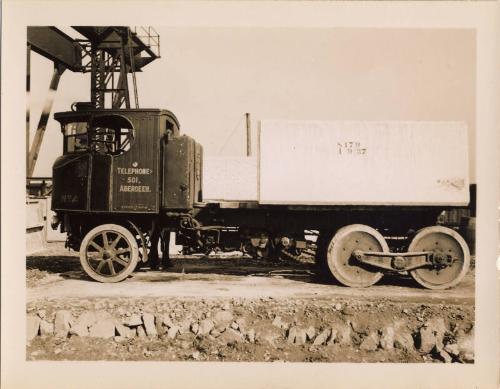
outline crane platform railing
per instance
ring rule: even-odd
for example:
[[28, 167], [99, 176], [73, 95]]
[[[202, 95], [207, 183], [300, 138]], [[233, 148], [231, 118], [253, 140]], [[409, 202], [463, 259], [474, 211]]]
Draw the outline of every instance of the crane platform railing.
[[133, 26], [133, 32], [140, 40], [144, 42], [157, 57], [160, 57], [160, 36], [158, 32], [151, 26]]

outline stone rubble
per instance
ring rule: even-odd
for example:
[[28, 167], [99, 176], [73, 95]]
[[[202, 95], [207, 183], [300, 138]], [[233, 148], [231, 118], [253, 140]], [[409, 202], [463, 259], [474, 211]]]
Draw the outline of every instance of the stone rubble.
[[116, 323], [115, 325], [115, 329], [118, 334], [118, 336], [125, 338], [132, 338], [134, 335], [135, 331], [128, 327], [120, 323]]
[[240, 331], [244, 331], [246, 326], [246, 322], [244, 318], [240, 317], [238, 318], [237, 318], [235, 322], [236, 322]]
[[137, 314], [132, 314], [129, 319], [124, 322], [124, 324], [130, 327], [132, 327], [142, 325], [143, 322], [141, 316]]
[[295, 326], [289, 329], [288, 335], [287, 339], [288, 343], [294, 344], [301, 345], [305, 344], [307, 339], [307, 333], [305, 329]]
[[452, 362], [452, 358], [448, 352], [447, 352], [443, 349], [436, 347], [434, 347], [433, 352], [434, 355], [439, 359], [446, 363], [450, 363]]
[[337, 343], [339, 343], [339, 341], [337, 337], [338, 332], [336, 329], [332, 328], [330, 330], [330, 335], [328, 339], [327, 344], [329, 346], [331, 346]]
[[395, 338], [395, 334], [394, 327], [390, 326], [386, 326], [381, 330], [380, 345], [381, 348], [388, 351], [393, 350], [394, 346]]
[[470, 363], [474, 361], [474, 327], [467, 332], [463, 331], [464, 330], [459, 330], [456, 335], [456, 339], [458, 346], [458, 358], [460, 362]]
[[40, 324], [41, 319], [39, 317], [32, 315], [27, 315], [27, 321], [26, 332], [27, 340], [30, 341], [36, 336], [37, 336], [39, 332]]
[[92, 326], [90, 327], [89, 332], [89, 336], [99, 338], [111, 338], [115, 336], [115, 321], [110, 318], [104, 318], [106, 319], [99, 320]]
[[190, 329], [192, 333], [197, 334], [199, 330], [199, 326], [197, 322], [193, 322], [190, 327]]
[[409, 351], [413, 350], [414, 346], [414, 341], [412, 335], [410, 331], [402, 321], [399, 321], [394, 324], [394, 347], [402, 350]]
[[221, 331], [225, 329], [230, 326], [230, 325], [233, 320], [233, 314], [228, 310], [222, 310], [216, 312], [213, 318], [213, 321], [217, 330]]
[[237, 343], [244, 342], [244, 338], [242, 334], [239, 332], [230, 328], [228, 329], [227, 329], [219, 336], [217, 340], [223, 344], [226, 345]]
[[198, 330], [196, 333], [198, 335], [208, 335], [210, 332], [215, 326], [213, 321], [209, 319], [204, 319], [199, 323]]
[[171, 319], [168, 315], [164, 315], [163, 318], [163, 325], [169, 328], [173, 326], [173, 323]]
[[[53, 337], [64, 343], [68, 337], [87, 337], [113, 340], [118, 345], [136, 337], [163, 340], [174, 342], [181, 348], [189, 349], [197, 341], [220, 346], [229, 346], [241, 343], [264, 345], [271, 350], [281, 350], [285, 347], [305, 347], [314, 353], [321, 353], [322, 347], [350, 347], [356, 351], [370, 353], [382, 350], [386, 351], [419, 353], [424, 361], [438, 360], [445, 363], [457, 362], [470, 363], [474, 361], [474, 328], [463, 328], [460, 323], [447, 323], [443, 317], [429, 317], [421, 324], [413, 316], [413, 327], [405, 320], [374, 322], [353, 314], [354, 308], [338, 303], [334, 305], [336, 318], [330, 323], [308, 321], [313, 319], [311, 305], [297, 309], [303, 313], [303, 319], [294, 318], [289, 322], [285, 321], [293, 310], [274, 312], [271, 308], [252, 321], [242, 315], [251, 309], [242, 309], [228, 303], [223, 306], [206, 302], [207, 312], [184, 312], [177, 306], [170, 308], [157, 307], [156, 315], [139, 306], [129, 311], [121, 309], [115, 317], [103, 309], [82, 311], [73, 316], [72, 311], [60, 309], [48, 315], [45, 309], [32, 310], [27, 316], [27, 340], [30, 344], [36, 337]], [[206, 355], [202, 346], [197, 353], [190, 354], [192, 360], [206, 360]], [[277, 360], [270, 352], [268, 360]], [[146, 354], [151, 355], [152, 351], [147, 350]], [[66, 347], [58, 346], [64, 351]]]
[[143, 323], [145, 330], [146, 333], [148, 337], [156, 337], [158, 334], [155, 323], [155, 316], [149, 313], [143, 313], [142, 318]]
[[178, 326], [179, 328], [179, 333], [182, 334], [188, 333], [190, 330], [191, 325], [191, 321], [189, 320], [185, 320], [181, 322], [180, 322]]
[[288, 330], [289, 328], [289, 324], [284, 322], [280, 316], [276, 316], [271, 324], [281, 329]]
[[443, 339], [445, 334], [447, 330], [443, 318], [434, 318], [424, 323], [420, 330], [418, 339], [419, 341], [419, 350], [423, 353], [430, 353], [435, 346], [439, 349], [443, 349]]
[[251, 343], [255, 343], [255, 331], [254, 329], [250, 329], [246, 334], [246, 336], [247, 340]]
[[460, 351], [459, 347], [457, 343], [448, 343], [444, 348], [444, 349], [448, 354], [452, 356], [457, 357], [459, 356]]
[[172, 339], [176, 339], [175, 338], [179, 332], [179, 327], [174, 325], [175, 326], [170, 327], [168, 331], [168, 338]]
[[146, 333], [144, 327], [141, 325], [140, 325], [136, 327], [136, 332], [138, 337], [140, 338], [144, 338], [146, 337]]
[[306, 331], [307, 340], [311, 340], [310, 341], [314, 340], [315, 334], [316, 336], [316, 331], [314, 327], [313, 326], [309, 326]]
[[52, 322], [48, 322], [45, 320], [41, 320], [40, 323], [40, 335], [43, 336], [52, 336], [54, 333], [54, 325]]
[[85, 336], [89, 336], [89, 328], [93, 326], [97, 321], [97, 317], [95, 311], [87, 311], [82, 313], [75, 322], [70, 331], [70, 335]]
[[374, 351], [378, 348], [379, 342], [379, 337], [377, 333], [372, 331], [369, 335], [364, 338], [360, 346], [360, 349], [364, 351]]
[[65, 310], [61, 310], [56, 312], [54, 324], [55, 337], [66, 338], [68, 335], [72, 324], [74, 320], [70, 312]]
[[336, 338], [335, 342], [339, 343], [341, 345], [349, 345], [351, 344], [351, 340], [352, 332], [351, 327], [348, 323], [344, 323], [336, 327], [337, 332], [336, 334]]
[[322, 345], [326, 343], [331, 334], [331, 329], [324, 329], [314, 340], [313, 345], [316, 346]]

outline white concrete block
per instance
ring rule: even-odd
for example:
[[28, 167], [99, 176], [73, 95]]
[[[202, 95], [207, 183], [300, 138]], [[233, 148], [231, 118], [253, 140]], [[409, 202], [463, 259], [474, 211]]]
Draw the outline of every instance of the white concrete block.
[[43, 227], [45, 223], [44, 219], [45, 215], [45, 199], [37, 199], [27, 198], [26, 203], [26, 229], [33, 229], [39, 227]]
[[60, 225], [57, 230], [52, 229], [51, 223], [55, 214], [51, 209], [51, 197], [46, 198], [46, 216], [47, 214], [45, 230], [46, 228], [46, 236], [47, 242], [66, 241], [67, 235], [66, 233], [60, 233]]
[[469, 177], [467, 128], [463, 122], [397, 122], [311, 121], [266, 120], [261, 122], [260, 141], [260, 202], [264, 204], [417, 205], [466, 205], [469, 201]]
[[45, 199], [26, 198], [26, 203], [26, 254], [29, 255], [41, 251], [46, 248], [45, 229], [44, 230], [45, 222], [44, 218], [45, 216]]
[[203, 201], [212, 200], [239, 201], [258, 201], [257, 181], [257, 157], [205, 157], [203, 163]]

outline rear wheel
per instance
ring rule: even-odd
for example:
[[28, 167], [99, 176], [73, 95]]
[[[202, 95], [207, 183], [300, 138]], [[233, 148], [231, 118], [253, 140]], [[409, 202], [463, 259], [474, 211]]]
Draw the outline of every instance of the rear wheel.
[[139, 256], [139, 252], [137, 242], [134, 236], [129, 230], [122, 226], [114, 224], [105, 224], [96, 227], [87, 233], [82, 242], [80, 248], [80, 262], [85, 272], [94, 280], [105, 283], [122, 281], [130, 275], [134, 270], [137, 264]]
[[356, 287], [367, 287], [372, 285], [380, 280], [383, 274], [369, 265], [365, 265], [354, 258], [353, 254], [354, 250], [385, 252], [389, 252], [389, 248], [385, 240], [381, 234], [373, 228], [365, 225], [357, 224], [353, 224], [344, 227], [338, 230], [330, 242], [327, 249], [327, 262], [329, 270], [335, 279], [345, 286]]
[[409, 274], [421, 285], [429, 289], [446, 289], [457, 285], [463, 278], [469, 269], [470, 261], [470, 254], [469, 249], [464, 239], [455, 231], [449, 228], [438, 226], [427, 227], [419, 231], [410, 244], [408, 251], [431, 251], [433, 254], [432, 264], [424, 267], [413, 270]]

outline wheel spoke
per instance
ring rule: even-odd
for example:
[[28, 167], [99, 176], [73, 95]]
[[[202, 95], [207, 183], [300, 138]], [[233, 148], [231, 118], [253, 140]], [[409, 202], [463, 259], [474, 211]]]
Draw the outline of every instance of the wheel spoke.
[[97, 252], [101, 252], [103, 251], [103, 247], [99, 246], [95, 241], [90, 241], [89, 244], [89, 246], [91, 246], [95, 248], [95, 249], [99, 251]]
[[107, 233], [105, 230], [101, 235], [102, 235], [103, 242], [104, 246], [105, 249], [109, 248], [109, 245]]
[[115, 251], [115, 253], [116, 255], [121, 254], [128, 253], [130, 252], [130, 248], [126, 247], [128, 248], [122, 248]]
[[96, 272], [101, 273], [102, 267], [104, 266], [105, 262], [103, 259], [98, 265], [96, 269]]
[[86, 255], [88, 260], [95, 261], [101, 261], [103, 260], [102, 253], [97, 251], [87, 251]]
[[109, 260], [107, 261], [108, 265], [111, 275], [116, 275], [116, 272], [113, 265], [113, 261], [111, 260]]
[[116, 239], [111, 243], [110, 247], [112, 248], [116, 248], [117, 243], [119, 242], [122, 237], [119, 235], [117, 235]]
[[114, 261], [125, 267], [126, 267], [130, 264], [128, 262], [121, 258], [117, 256], [115, 256], [111, 259]]

